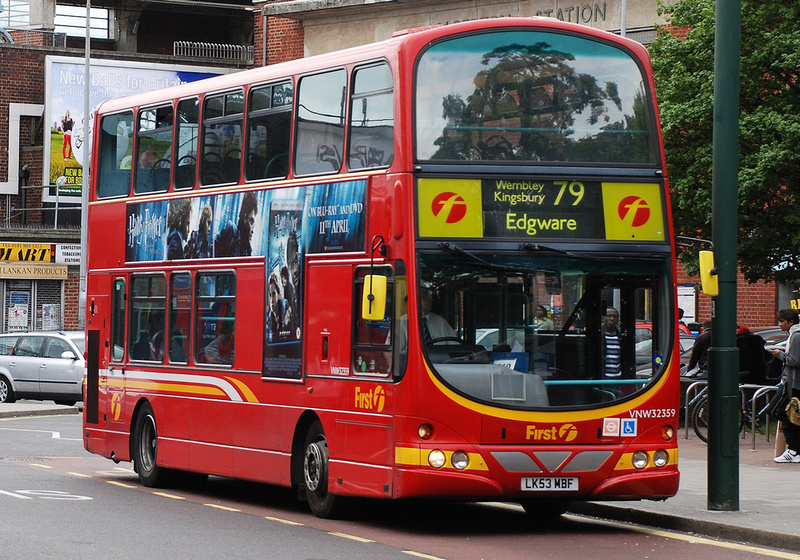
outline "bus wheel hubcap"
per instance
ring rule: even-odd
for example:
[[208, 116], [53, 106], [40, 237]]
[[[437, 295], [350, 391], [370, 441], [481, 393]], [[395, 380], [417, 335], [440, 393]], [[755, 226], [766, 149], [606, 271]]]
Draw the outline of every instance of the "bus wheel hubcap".
[[305, 456], [304, 467], [304, 471], [305, 483], [308, 489], [312, 491], [316, 491], [320, 484], [322, 464], [323, 459], [321, 450], [318, 443], [315, 442], [308, 445]]

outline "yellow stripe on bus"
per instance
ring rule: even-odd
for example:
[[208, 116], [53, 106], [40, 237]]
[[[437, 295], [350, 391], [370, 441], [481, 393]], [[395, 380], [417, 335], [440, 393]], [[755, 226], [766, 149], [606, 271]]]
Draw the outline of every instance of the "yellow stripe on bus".
[[[428, 454], [434, 449], [426, 449], [402, 447], [395, 447], [395, 462], [397, 465], [418, 467], [429, 466], [427, 460]], [[469, 460], [468, 467], [460, 472], [478, 471], [489, 472], [488, 467], [481, 455], [477, 453], [468, 453]], [[446, 466], [442, 468], [445, 470], [455, 470], [451, 465], [451, 458], [454, 451], [447, 451], [443, 450], [446, 456]]]
[[258, 400], [250, 388], [245, 384], [239, 380], [231, 377], [225, 377], [225, 379], [234, 384], [247, 402], [259, 402]]
[[151, 381], [126, 380], [124, 387], [131, 389], [137, 389], [157, 391], [167, 391], [177, 393], [202, 395], [205, 396], [211, 395], [216, 396], [225, 396], [225, 392], [217, 387], [197, 385], [188, 385]]
[[[632, 459], [633, 453], [624, 453], [619, 459], [617, 464], [614, 469], [615, 471], [624, 470], [640, 470], [635, 468], [632, 463]], [[677, 465], [678, 457], [678, 449], [666, 449], [669, 455], [669, 460], [666, 466], [672, 466]], [[645, 468], [656, 468], [652, 460], [652, 453], [648, 453], [648, 462]]]

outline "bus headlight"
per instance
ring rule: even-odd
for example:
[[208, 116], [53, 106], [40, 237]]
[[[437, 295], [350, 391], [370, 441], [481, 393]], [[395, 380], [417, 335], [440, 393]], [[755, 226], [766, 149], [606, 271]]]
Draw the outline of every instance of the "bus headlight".
[[632, 457], [632, 463], [633, 467], [637, 469], [641, 469], [645, 468], [648, 462], [648, 455], [645, 451], [639, 450], [634, 453]]
[[667, 451], [663, 449], [658, 449], [654, 454], [653, 458], [653, 462], [656, 467], [663, 467], [667, 465], [669, 461], [669, 455]]
[[437, 469], [443, 467], [446, 461], [446, 456], [444, 452], [440, 450], [436, 449], [429, 452], [428, 461], [430, 466]]
[[451, 462], [454, 468], [458, 470], [464, 470], [468, 466], [469, 462], [469, 457], [467, 453], [463, 451], [457, 451], [453, 453], [451, 458]]

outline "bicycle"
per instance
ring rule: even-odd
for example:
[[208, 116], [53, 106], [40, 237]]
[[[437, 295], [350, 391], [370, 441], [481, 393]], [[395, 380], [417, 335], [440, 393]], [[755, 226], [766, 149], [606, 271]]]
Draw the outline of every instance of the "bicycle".
[[[708, 443], [709, 411], [708, 387], [706, 386], [693, 397], [689, 404], [692, 409], [692, 416], [691, 420], [693, 429], [697, 436], [704, 442]], [[752, 399], [745, 399], [740, 388], [738, 401], [739, 403], [739, 424], [737, 432], [741, 434], [748, 426], [752, 426], [752, 417], [747, 405], [751, 403]], [[764, 410], [763, 409], [756, 414], [756, 430], [760, 430], [760, 418]]]

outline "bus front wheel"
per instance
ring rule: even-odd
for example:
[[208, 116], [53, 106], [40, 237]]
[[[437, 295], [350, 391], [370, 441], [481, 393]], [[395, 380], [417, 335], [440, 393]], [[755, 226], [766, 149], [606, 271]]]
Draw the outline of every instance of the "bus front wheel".
[[133, 436], [134, 443], [132, 456], [134, 463], [134, 467], [143, 485], [147, 487], [161, 487], [167, 484], [169, 476], [169, 470], [157, 465], [158, 435], [154, 413], [150, 403], [145, 403], [137, 416]]
[[303, 481], [306, 499], [313, 514], [322, 518], [330, 518], [334, 516], [336, 499], [334, 494], [328, 491], [328, 483], [329, 461], [327, 440], [320, 421], [316, 421], [310, 426], [305, 439], [303, 465]]

